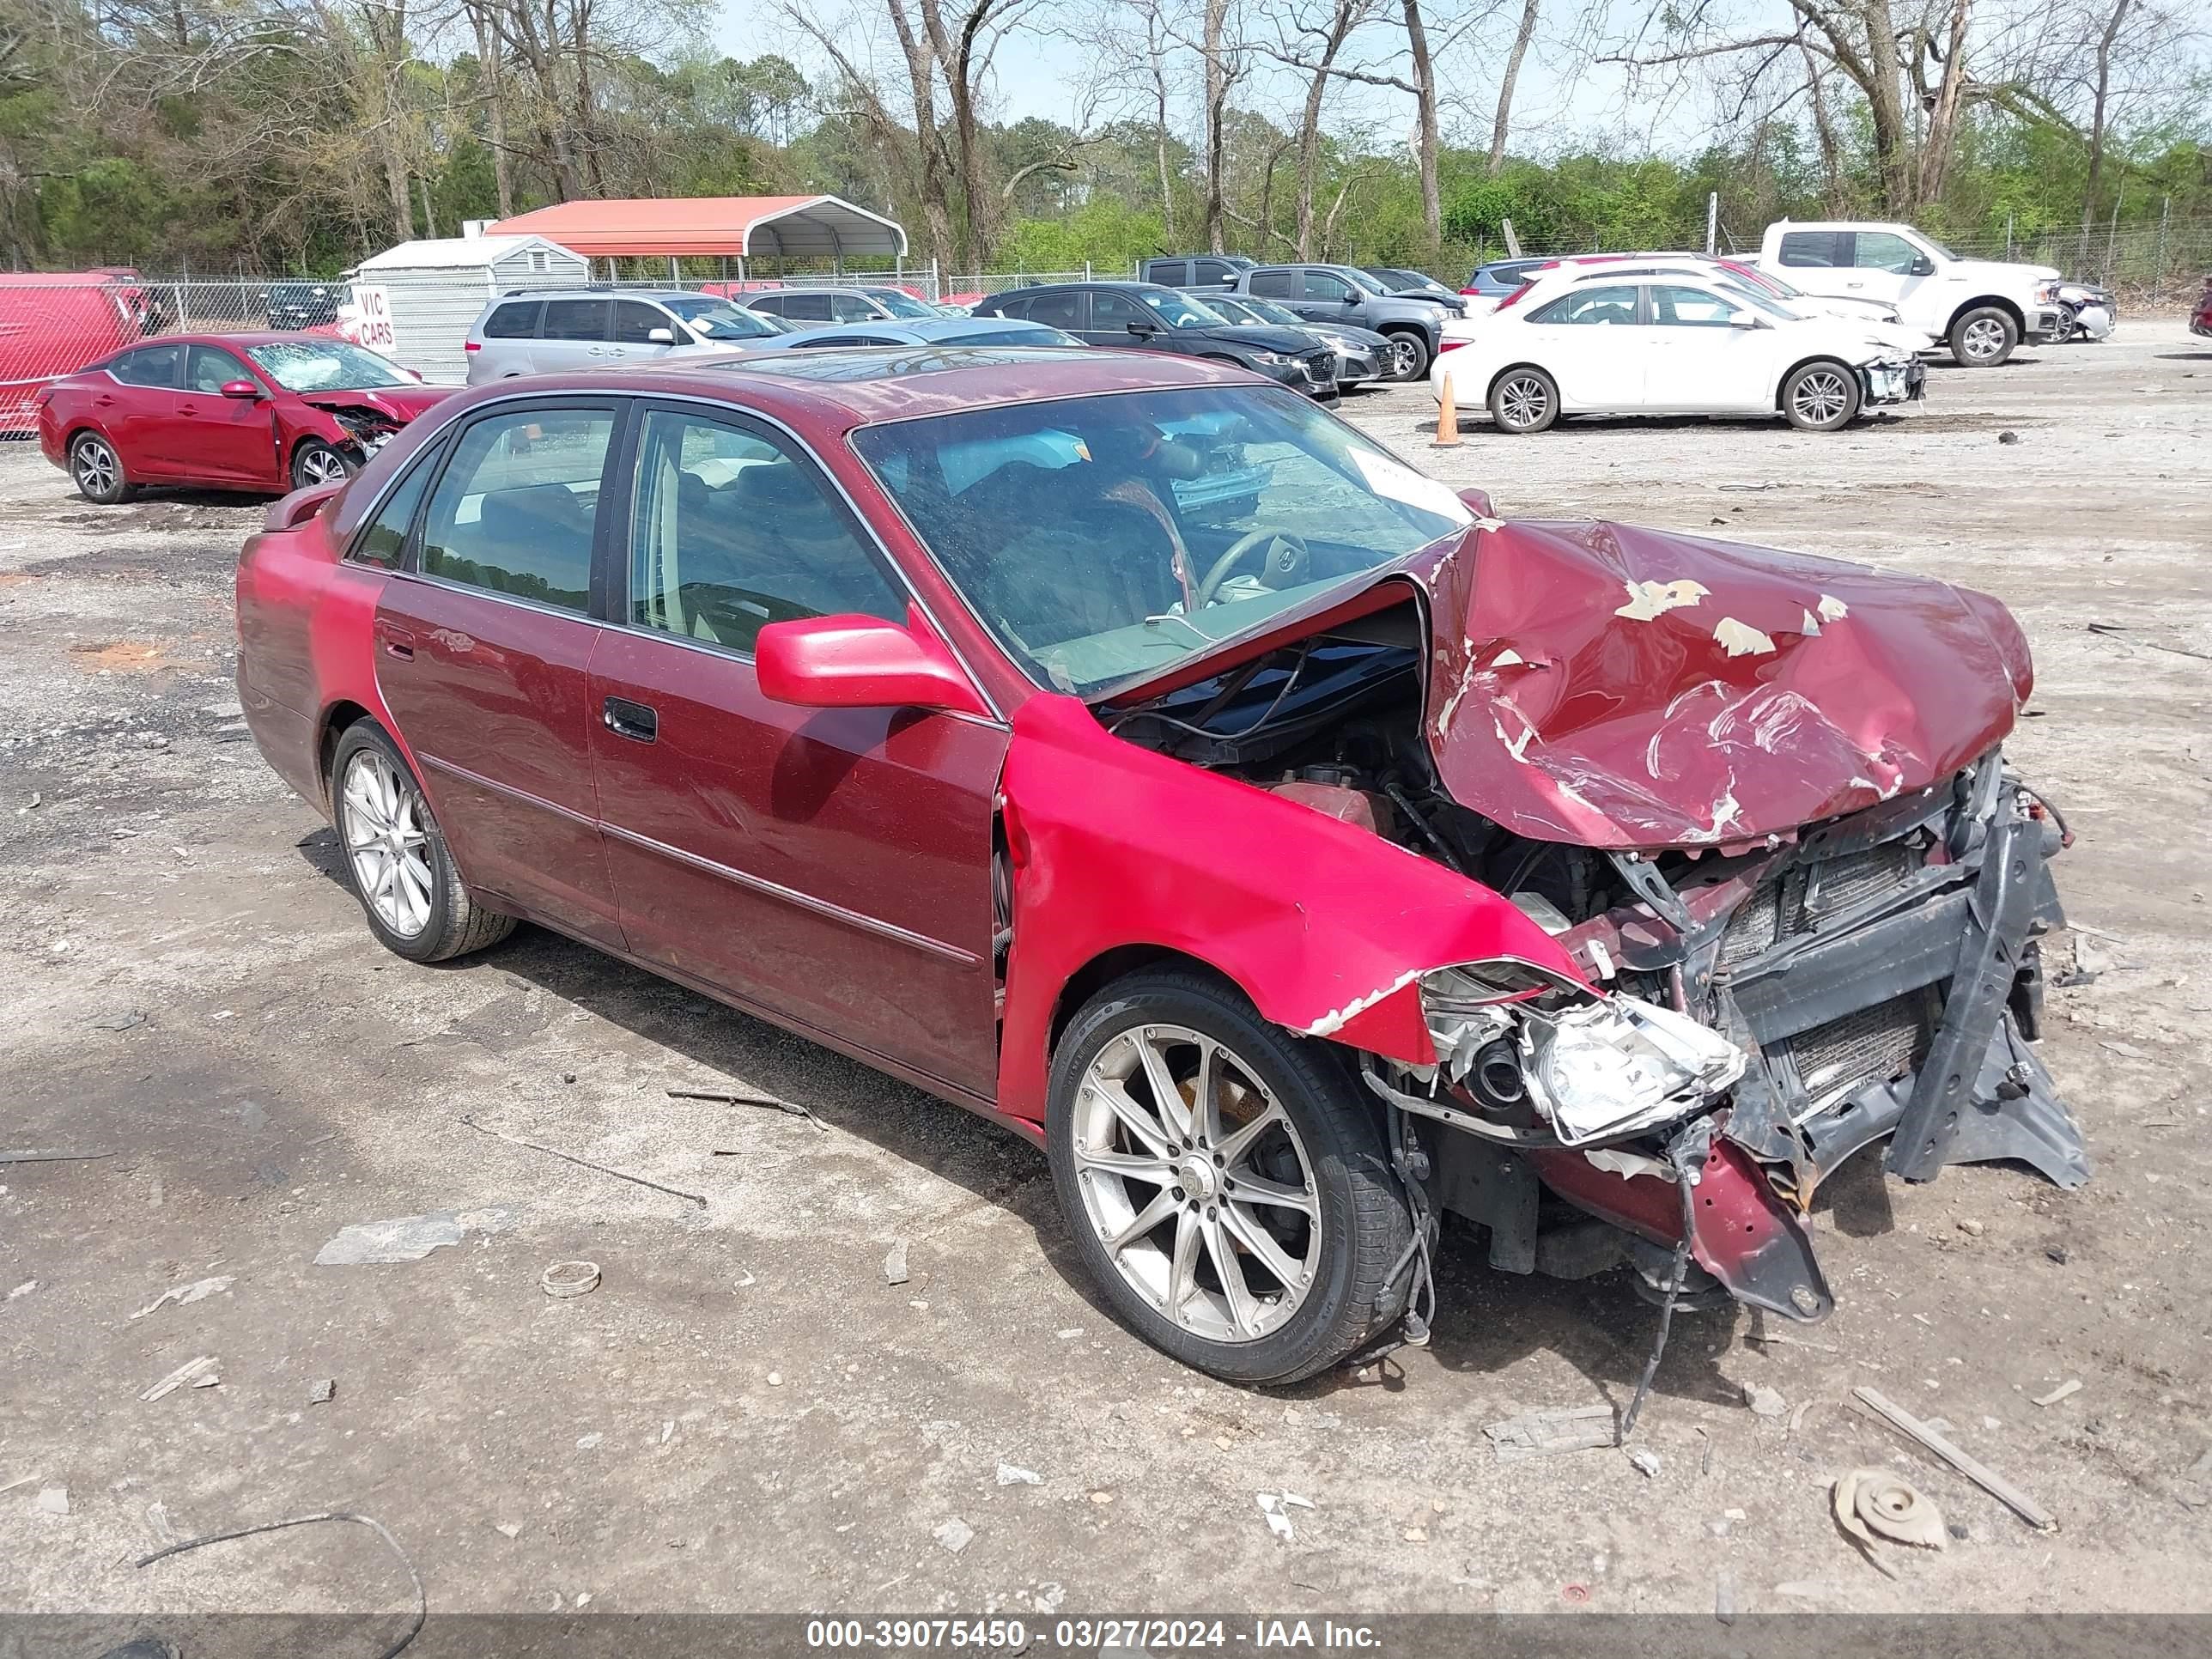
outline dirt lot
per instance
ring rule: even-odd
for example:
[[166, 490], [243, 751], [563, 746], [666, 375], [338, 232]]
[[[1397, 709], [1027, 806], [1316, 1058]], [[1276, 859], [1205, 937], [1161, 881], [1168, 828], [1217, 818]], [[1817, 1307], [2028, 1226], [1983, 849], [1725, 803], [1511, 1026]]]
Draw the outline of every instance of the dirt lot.
[[[379, 950], [336, 877], [331, 838], [261, 764], [231, 685], [230, 568], [258, 506], [187, 495], [101, 510], [24, 444], [0, 449], [0, 1018], [9, 1088], [0, 1148], [68, 1148], [106, 1155], [0, 1166], [0, 1609], [390, 1607], [405, 1595], [372, 1544], [345, 1533], [296, 1532], [132, 1570], [157, 1540], [326, 1508], [373, 1514], [420, 1564], [434, 1610], [1672, 1609], [1710, 1613], [1723, 1577], [1745, 1609], [2212, 1609], [2212, 1322], [2199, 1273], [2212, 1230], [2212, 347], [2172, 320], [2136, 320], [2113, 343], [2029, 352], [1998, 372], [1937, 369], [1925, 407], [1834, 437], [1776, 426], [1610, 423], [1505, 441], [1472, 425], [1457, 452], [1431, 452], [1422, 388], [1367, 393], [1347, 412], [1455, 485], [1480, 483], [1508, 514], [1632, 518], [1957, 578], [2002, 596], [2029, 633], [2041, 684], [2011, 753], [2080, 832], [2059, 881], [2087, 935], [2088, 982], [2053, 989], [2046, 1052], [2098, 1170], [2066, 1195], [2012, 1168], [1885, 1188], [1869, 1167], [1839, 1176], [1815, 1218], [1840, 1308], [1770, 1344], [1747, 1317], [1690, 1317], [1669, 1350], [1639, 1439], [1662, 1455], [1648, 1477], [1616, 1450], [1499, 1465], [1481, 1426], [1522, 1409], [1624, 1401], [1650, 1346], [1655, 1314], [1615, 1275], [1577, 1285], [1488, 1274], [1464, 1243], [1447, 1250], [1435, 1347], [1366, 1380], [1341, 1375], [1285, 1395], [1241, 1393], [1180, 1370], [1115, 1326], [1074, 1272], [1041, 1156], [953, 1108], [532, 929], [450, 969], [415, 968]], [[1944, 1552], [1867, 1566], [1839, 1538], [1821, 1482], [1854, 1464], [1908, 1472], [1963, 1534]], [[1855, 1383], [1926, 1415], [2060, 1517], [2037, 1532], [1844, 1403]], [[349, 1223], [459, 1212], [467, 1237], [417, 1261], [317, 1267], [317, 1252]], [[705, 1207], [613, 1180], [482, 1134], [463, 1115], [705, 1195]], [[806, 1103], [827, 1126], [665, 1097], [669, 1087], [762, 1087]], [[603, 1265], [597, 1293], [555, 1301], [538, 1285], [550, 1262], [589, 1257]], [[148, 1386], [198, 1355], [219, 1358], [220, 1383], [150, 1401]], [[1279, 1541], [1254, 1495], [1285, 1487], [1312, 1498]], [[142, 1314], [166, 1289], [219, 1276], [227, 1288]], [[1778, 1389], [1791, 1408], [1778, 1420], [1742, 1401], [1747, 1384]], [[908, 1241], [912, 1277], [885, 1284], [884, 1253]], [[2050, 947], [2063, 974], [2083, 934]]]

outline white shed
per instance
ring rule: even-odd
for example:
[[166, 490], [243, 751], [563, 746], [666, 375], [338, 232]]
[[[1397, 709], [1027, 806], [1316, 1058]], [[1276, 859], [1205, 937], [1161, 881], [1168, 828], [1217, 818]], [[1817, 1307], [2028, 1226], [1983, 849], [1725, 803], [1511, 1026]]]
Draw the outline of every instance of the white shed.
[[354, 303], [361, 313], [360, 341], [436, 381], [459, 384], [465, 379], [465, 336], [489, 301], [512, 289], [582, 286], [589, 280], [589, 261], [568, 249], [538, 235], [507, 235], [411, 240], [365, 260], [351, 273]]

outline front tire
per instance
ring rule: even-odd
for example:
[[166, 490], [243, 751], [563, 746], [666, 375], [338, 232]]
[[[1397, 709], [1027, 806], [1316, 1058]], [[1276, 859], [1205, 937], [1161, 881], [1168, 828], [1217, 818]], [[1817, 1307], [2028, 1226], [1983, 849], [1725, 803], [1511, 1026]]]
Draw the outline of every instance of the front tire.
[[1978, 368], [1999, 366], [2008, 359], [2020, 341], [2020, 327], [2008, 312], [1992, 305], [1972, 309], [1957, 319], [1950, 331], [1949, 342], [1954, 359], [1964, 367]]
[[1529, 366], [1507, 370], [1492, 386], [1488, 401], [1492, 418], [1500, 431], [1518, 435], [1537, 434], [1548, 428], [1558, 419], [1559, 400], [1557, 385], [1547, 373]]
[[385, 947], [411, 961], [427, 963], [445, 960], [486, 947], [511, 933], [516, 921], [477, 904], [464, 882], [408, 763], [391, 738], [374, 721], [364, 719], [348, 727], [337, 743], [331, 769], [332, 815], [349, 884], [361, 902], [371, 932]]
[[1386, 334], [1390, 356], [1383, 379], [1392, 383], [1404, 383], [1417, 380], [1425, 376], [1432, 358], [1425, 339], [1418, 334], [1411, 332], [1392, 332]]
[[319, 440], [307, 440], [295, 449], [289, 469], [292, 487], [295, 490], [346, 481], [357, 470], [356, 465], [338, 449]]
[[2055, 326], [2045, 337], [2043, 343], [2054, 345], [2066, 343], [2075, 337], [2077, 323], [2077, 313], [2075, 308], [2062, 302], [2057, 306], [2057, 320]]
[[1822, 432], [1837, 430], [1849, 424], [1858, 414], [1862, 401], [1857, 374], [1847, 365], [1831, 360], [1821, 360], [1799, 367], [1784, 381], [1780, 399], [1783, 411], [1791, 425], [1801, 430]]
[[69, 447], [69, 472], [79, 493], [86, 500], [98, 505], [114, 505], [127, 501], [135, 491], [127, 479], [118, 453], [111, 442], [99, 433], [81, 433]]
[[1404, 1196], [1386, 1161], [1375, 1125], [1334, 1051], [1266, 1023], [1236, 989], [1193, 972], [1135, 974], [1108, 988], [1076, 1014], [1054, 1054], [1045, 1136], [1056, 1192], [1079, 1256], [1124, 1324], [1175, 1358], [1234, 1384], [1267, 1387], [1293, 1382], [1336, 1364], [1387, 1328], [1402, 1310], [1405, 1285], [1391, 1278], [1412, 1234]]

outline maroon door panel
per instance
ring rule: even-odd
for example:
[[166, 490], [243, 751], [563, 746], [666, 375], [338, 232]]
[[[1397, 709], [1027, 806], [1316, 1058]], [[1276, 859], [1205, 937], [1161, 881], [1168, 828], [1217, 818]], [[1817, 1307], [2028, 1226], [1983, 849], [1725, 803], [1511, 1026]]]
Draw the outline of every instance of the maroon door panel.
[[221, 386], [236, 380], [259, 381], [234, 354], [220, 348], [194, 344], [187, 354], [185, 386], [164, 417], [155, 442], [167, 465], [191, 477], [271, 486], [280, 483], [272, 397], [234, 399], [222, 395]]
[[590, 761], [590, 735], [598, 711], [588, 697], [588, 664], [602, 628], [594, 622], [405, 575], [396, 575], [385, 585], [374, 617], [379, 689], [422, 766], [423, 787], [465, 879], [495, 906], [505, 900], [584, 938], [620, 948], [623, 942], [599, 830]]
[[[610, 864], [631, 951], [798, 1021], [814, 1025], [981, 1096], [994, 1093], [996, 1066], [989, 866], [994, 795], [1007, 738], [999, 726], [958, 716], [908, 709], [809, 710], [772, 702], [759, 693], [750, 659], [652, 634], [610, 629], [593, 659], [592, 707], [616, 698], [619, 726], [595, 718], [592, 737]], [[634, 709], [651, 710], [652, 739], [643, 738]]]

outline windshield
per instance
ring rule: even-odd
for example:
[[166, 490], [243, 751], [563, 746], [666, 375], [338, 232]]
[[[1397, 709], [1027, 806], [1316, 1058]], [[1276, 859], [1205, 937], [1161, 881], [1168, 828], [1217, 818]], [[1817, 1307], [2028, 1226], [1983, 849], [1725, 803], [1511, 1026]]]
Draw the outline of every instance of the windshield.
[[949, 332], [935, 336], [931, 343], [950, 346], [1068, 346], [1082, 344], [1080, 340], [1060, 329], [1040, 324], [976, 330], [971, 332]]
[[1747, 285], [1731, 282], [1724, 283], [1753, 305], [1771, 316], [1784, 320], [1804, 320], [1804, 313], [1784, 305], [1769, 296], [1762, 294]]
[[1010, 405], [863, 427], [851, 442], [952, 582], [1013, 661], [1041, 685], [1087, 696], [1159, 672], [1464, 528], [1474, 516], [1455, 495], [1295, 394], [1273, 388], [1224, 386], [1153, 391]]
[[755, 339], [791, 331], [782, 320], [739, 307], [725, 300], [713, 296], [672, 297], [661, 302], [702, 337], [715, 340]]
[[1259, 321], [1271, 325], [1305, 326], [1305, 319], [1285, 307], [1274, 301], [1255, 298], [1244, 301], [1245, 307]]
[[1223, 325], [1228, 319], [1208, 306], [1176, 290], [1160, 289], [1143, 290], [1136, 296], [1157, 312], [1169, 326], [1176, 328], [1198, 328]]
[[1954, 261], [1960, 261], [1961, 257], [1943, 243], [1923, 232], [1920, 232], [1916, 229], [1915, 233], [1928, 247], [1945, 258]]
[[320, 339], [312, 342], [283, 342], [248, 347], [246, 355], [282, 388], [295, 392], [394, 387], [416, 384], [413, 380], [389, 361], [360, 347], [342, 341]]
[[1339, 273], [1347, 276], [1364, 289], [1371, 294], [1388, 297], [1391, 291], [1373, 276], [1363, 270], [1353, 270]]
[[872, 288], [865, 290], [866, 294], [896, 317], [910, 319], [933, 319], [943, 316], [942, 313], [902, 290], [895, 289]]

